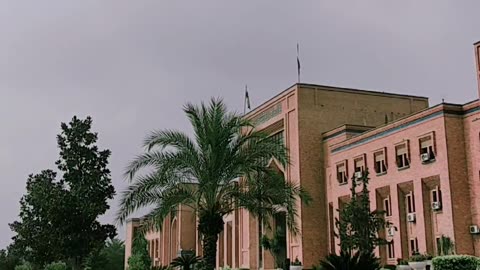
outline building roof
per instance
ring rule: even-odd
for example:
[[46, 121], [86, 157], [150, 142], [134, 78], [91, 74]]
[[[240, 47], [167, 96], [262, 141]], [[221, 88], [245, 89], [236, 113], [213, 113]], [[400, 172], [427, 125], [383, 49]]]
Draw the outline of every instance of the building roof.
[[318, 84], [300, 83], [296, 83], [269, 99], [257, 106], [249, 112], [245, 114], [245, 117], [250, 117], [254, 114], [261, 108], [289, 92], [290, 91], [296, 88], [313, 88], [326, 91], [332, 91], [345, 92], [358, 93], [379, 95], [386, 96], [392, 96], [410, 98], [423, 99], [428, 100], [427, 97], [412, 95], [400, 94], [389, 92], [380, 91], [372, 90], [366, 90], [351, 88], [335, 86], [322, 85]]
[[[480, 110], [480, 101], [479, 99], [463, 104], [441, 103], [393, 121], [388, 123], [366, 131], [343, 141], [332, 145], [331, 148], [332, 152], [336, 152], [355, 147], [375, 139], [392, 133], [410, 126], [430, 119], [438, 115], [443, 114], [465, 115]], [[324, 133], [324, 139], [325, 140], [332, 137], [332, 133], [340, 128], [335, 129], [331, 130]], [[328, 138], [326, 135], [330, 135]]]

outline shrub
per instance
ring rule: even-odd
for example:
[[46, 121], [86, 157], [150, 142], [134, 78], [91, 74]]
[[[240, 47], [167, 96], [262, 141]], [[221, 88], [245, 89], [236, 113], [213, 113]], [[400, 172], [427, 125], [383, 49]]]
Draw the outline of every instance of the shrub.
[[16, 270], [32, 270], [32, 266], [28, 263], [24, 263], [24, 264], [16, 266], [15, 269]]
[[375, 257], [373, 253], [361, 253], [357, 252], [352, 256], [349, 254], [342, 251], [340, 255], [332, 254], [328, 255], [325, 259], [320, 262], [319, 269], [324, 270], [337, 270], [341, 269], [358, 270], [376, 270], [380, 269], [380, 264], [378, 258]]
[[416, 254], [418, 255], [414, 255], [409, 258], [409, 261], [412, 262], [422, 262], [427, 260], [427, 257], [426, 256], [421, 254]]
[[194, 254], [188, 253], [190, 254], [183, 254], [179, 257], [175, 258], [171, 263], [170, 265], [174, 267], [182, 267], [183, 270], [188, 270], [192, 269], [193, 266], [198, 263], [201, 258], [199, 256], [195, 256], [195, 254]]
[[397, 260], [397, 264], [400, 265], [408, 265], [408, 261], [400, 258], [398, 259]]
[[50, 264], [45, 267], [45, 270], [67, 270], [67, 265], [65, 263], [61, 262], [55, 262]]
[[479, 259], [473, 256], [465, 255], [451, 255], [447, 256], [441, 256], [433, 258], [432, 263], [435, 270], [476, 270], [479, 263]]
[[128, 260], [128, 269], [131, 270], [145, 270], [150, 268], [150, 263], [147, 263], [143, 256], [140, 254], [133, 254]]
[[382, 269], [395, 270], [396, 270], [396, 265], [384, 265]]

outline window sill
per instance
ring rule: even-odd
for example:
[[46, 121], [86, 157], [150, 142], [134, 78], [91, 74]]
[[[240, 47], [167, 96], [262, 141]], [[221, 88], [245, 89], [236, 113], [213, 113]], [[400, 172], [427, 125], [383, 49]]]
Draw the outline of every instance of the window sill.
[[344, 183], [339, 183], [339, 186], [343, 186], [348, 184], [348, 182], [342, 182]]
[[401, 171], [406, 170], [410, 168], [410, 165], [406, 166], [400, 167], [399, 166], [398, 171]]
[[376, 176], [382, 176], [387, 174], [387, 172], [380, 172], [382, 173], [377, 173]]
[[431, 159], [427, 161], [422, 161], [422, 164], [426, 165], [432, 163], [436, 161], [435, 157], [434, 159]]

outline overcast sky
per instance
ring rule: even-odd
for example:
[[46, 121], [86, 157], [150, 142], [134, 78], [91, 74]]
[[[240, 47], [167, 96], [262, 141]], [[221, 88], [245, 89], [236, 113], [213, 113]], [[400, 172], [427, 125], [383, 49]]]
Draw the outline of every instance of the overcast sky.
[[[296, 82], [296, 42], [300, 43], [303, 82], [428, 96], [432, 105], [444, 98], [448, 102], [463, 103], [477, 98], [476, 82], [474, 70], [473, 43], [480, 39], [479, 0], [447, 1], [443, 0], [419, 1], [285, 1], [178, 1], [66, 0], [36, 1], [0, 0], [0, 184], [0, 249], [8, 244], [12, 235], [7, 224], [17, 218], [20, 198], [24, 192], [27, 175], [48, 168], [53, 168], [58, 155], [55, 138], [61, 122], [69, 121], [73, 115], [93, 117], [95, 130], [99, 132], [101, 146], [112, 150], [110, 166], [115, 187], [120, 192], [126, 185], [121, 173], [130, 159], [141, 150], [141, 142], [147, 132], [154, 129], [173, 128], [191, 132], [180, 108], [187, 101], [197, 102], [221, 95], [232, 109], [242, 111], [244, 85], [248, 83], [252, 106], [257, 105]], [[101, 220], [111, 223], [117, 204], [114, 200], [112, 210]]]

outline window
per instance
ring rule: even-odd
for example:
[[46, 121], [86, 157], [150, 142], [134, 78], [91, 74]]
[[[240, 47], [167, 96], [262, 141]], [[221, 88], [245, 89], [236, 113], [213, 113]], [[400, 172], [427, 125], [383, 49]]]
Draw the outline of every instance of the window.
[[377, 174], [383, 174], [387, 172], [386, 157], [386, 150], [384, 149], [382, 150], [374, 153], [375, 170]]
[[347, 171], [347, 165], [346, 161], [337, 165], [337, 181], [341, 184], [346, 184], [348, 180]]
[[433, 134], [421, 138], [419, 141], [420, 145], [420, 151], [421, 161], [424, 163], [432, 161], [436, 160], [435, 159], [434, 142], [434, 138]]
[[392, 241], [388, 242], [387, 247], [388, 259], [391, 259], [395, 258], [394, 243], [393, 239]]
[[441, 239], [440, 237], [436, 237], [436, 248], [437, 252], [436, 255], [440, 255], [442, 253], [441, 246]]
[[414, 255], [418, 253], [418, 240], [417, 238], [414, 238], [410, 239], [410, 254], [413, 255]]
[[270, 138], [274, 141], [279, 143], [283, 145], [284, 143], [284, 132], [283, 130], [281, 131], [276, 133], [270, 136]]
[[409, 156], [408, 152], [408, 143], [403, 143], [405, 144], [398, 145], [395, 147], [396, 153], [396, 162], [397, 166], [399, 169], [404, 168], [408, 168], [410, 164]]
[[390, 196], [389, 196], [383, 200], [384, 205], [382, 206], [384, 206], [384, 210], [387, 217], [390, 217], [392, 215], [392, 211], [391, 206]]
[[437, 211], [441, 210], [442, 206], [441, 201], [442, 201], [441, 196], [441, 191], [437, 185], [435, 188], [430, 191], [430, 195], [432, 210]]
[[365, 156], [361, 156], [354, 159], [354, 168], [355, 178], [357, 179], [361, 179], [359, 178], [363, 177], [363, 173], [365, 170]]
[[406, 195], [407, 211], [407, 213], [415, 213], [415, 204], [413, 192], [410, 192], [410, 193]]

